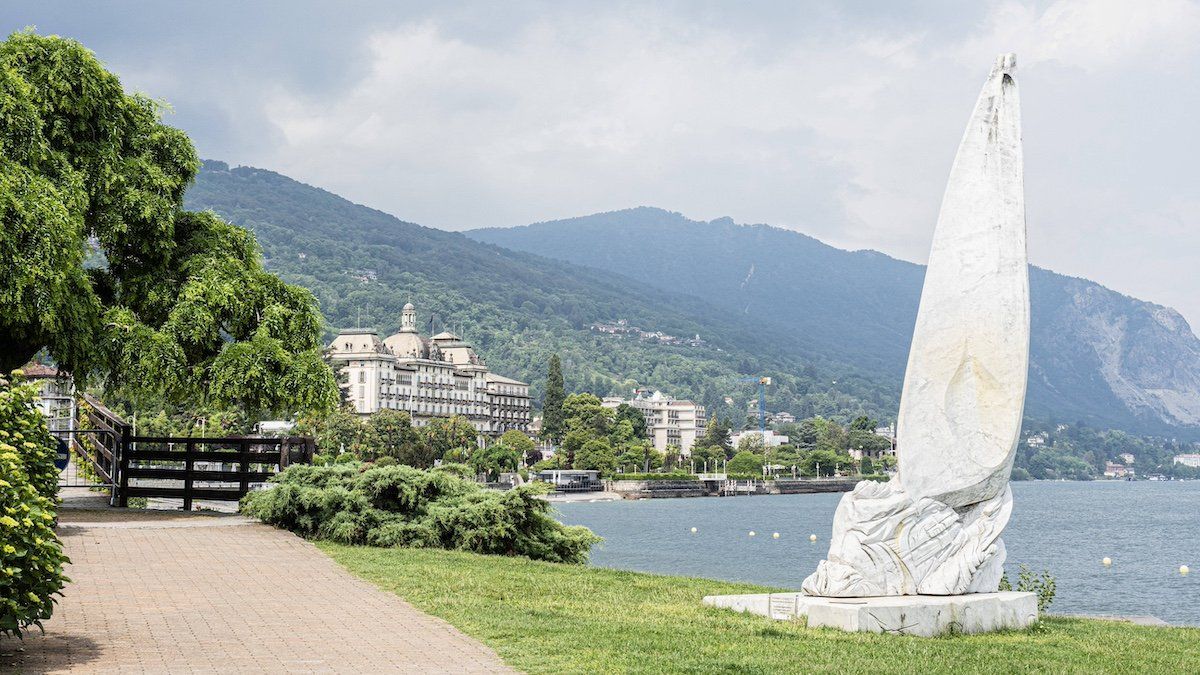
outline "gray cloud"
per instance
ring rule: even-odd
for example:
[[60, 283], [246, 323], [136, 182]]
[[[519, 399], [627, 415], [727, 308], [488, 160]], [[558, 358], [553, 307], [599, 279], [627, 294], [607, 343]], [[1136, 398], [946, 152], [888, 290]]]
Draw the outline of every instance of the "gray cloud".
[[1200, 101], [1200, 6], [1183, 0], [1059, 2], [941, 3], [670, 3], [647, 6], [583, 3], [306, 3], [9, 2], [0, 9], [4, 25], [79, 38], [120, 74], [127, 86], [172, 103], [170, 122], [190, 132], [203, 156], [271, 168], [413, 221], [449, 229], [524, 223], [642, 204], [660, 206], [705, 219], [724, 216], [797, 228], [839, 246], [876, 248], [902, 258], [923, 261], [952, 155], [974, 97], [996, 52], [1018, 51], [1024, 110], [1031, 259], [1043, 266], [1100, 281], [1126, 293], [1177, 307], [1196, 325], [1200, 320], [1200, 275], [1196, 275], [1200, 202], [1193, 165], [1200, 146], [1190, 115]]

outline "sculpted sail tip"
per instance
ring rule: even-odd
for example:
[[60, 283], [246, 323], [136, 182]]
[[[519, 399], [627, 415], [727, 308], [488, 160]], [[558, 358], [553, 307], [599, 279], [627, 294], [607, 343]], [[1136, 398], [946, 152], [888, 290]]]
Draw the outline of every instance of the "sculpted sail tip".
[[953, 164], [936, 227], [908, 362], [897, 424], [898, 477], [885, 484], [863, 482], [843, 498], [836, 512], [829, 556], [803, 584], [805, 594], [843, 597], [920, 594], [949, 595], [997, 590], [1005, 554], [1000, 535], [1011, 513], [1012, 501], [1008, 483], [1023, 414], [1029, 351], [1029, 306], [1020, 115], [1013, 54], [998, 57], [976, 103]]
[[1029, 342], [1029, 303], [1020, 116], [1014, 54], [999, 56], [981, 92], [961, 142], [948, 181], [933, 240], [905, 378], [897, 424], [900, 475], [904, 488], [913, 498], [930, 497], [956, 507], [990, 499], [1002, 491], [1007, 482], [1019, 436], [1027, 377]]

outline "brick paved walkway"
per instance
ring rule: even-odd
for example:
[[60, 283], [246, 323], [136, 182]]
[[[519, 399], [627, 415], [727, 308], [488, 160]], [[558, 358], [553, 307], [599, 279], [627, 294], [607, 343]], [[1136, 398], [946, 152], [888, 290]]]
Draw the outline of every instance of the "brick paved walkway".
[[59, 534], [72, 561], [67, 573], [72, 579], [43, 637], [35, 632], [22, 643], [10, 638], [0, 638], [0, 671], [75, 672], [498, 672], [508, 670], [493, 652], [441, 620], [423, 614], [399, 598], [358, 579], [307, 542], [287, 532], [235, 516], [151, 515], [63, 510]]

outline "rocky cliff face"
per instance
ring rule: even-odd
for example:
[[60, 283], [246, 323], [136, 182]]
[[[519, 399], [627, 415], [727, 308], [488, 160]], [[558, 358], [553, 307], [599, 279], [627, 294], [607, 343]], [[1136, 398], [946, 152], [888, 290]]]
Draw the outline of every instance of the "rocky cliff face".
[[1040, 352], [1052, 360], [1061, 359], [1055, 354], [1072, 355], [1077, 362], [1094, 364], [1096, 380], [1136, 418], [1173, 425], [1200, 426], [1200, 342], [1184, 318], [1173, 309], [1131, 298], [1084, 279], [1072, 278], [1038, 270], [1038, 274], [1049, 277], [1043, 295], [1054, 300], [1056, 311], [1042, 313], [1041, 330], [1036, 338], [1041, 344]]

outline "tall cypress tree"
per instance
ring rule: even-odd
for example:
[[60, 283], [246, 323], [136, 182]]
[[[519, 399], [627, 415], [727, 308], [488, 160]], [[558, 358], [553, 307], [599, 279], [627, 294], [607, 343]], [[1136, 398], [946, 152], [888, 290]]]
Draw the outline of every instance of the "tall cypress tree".
[[563, 409], [563, 403], [565, 399], [565, 392], [560, 357], [555, 353], [551, 358], [549, 363], [543, 407], [542, 436], [552, 442], [557, 443], [561, 441], [565, 423]]

